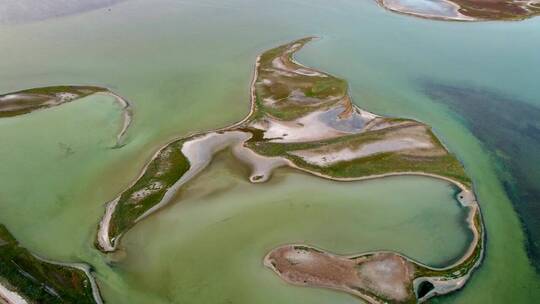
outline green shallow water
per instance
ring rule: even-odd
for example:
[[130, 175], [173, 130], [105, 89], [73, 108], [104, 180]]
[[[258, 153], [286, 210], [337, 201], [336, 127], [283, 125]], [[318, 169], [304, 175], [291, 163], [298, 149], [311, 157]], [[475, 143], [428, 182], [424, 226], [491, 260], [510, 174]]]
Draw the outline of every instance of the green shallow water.
[[[313, 244], [340, 254], [352, 254], [378, 249], [393, 249], [432, 265], [444, 264], [463, 253], [469, 241], [470, 233], [464, 227], [463, 219], [465, 214], [453, 197], [456, 190], [446, 183], [422, 177], [404, 178], [400, 177], [366, 182], [336, 183], [286, 170], [280, 171], [269, 184], [251, 185], [244, 176], [232, 173], [235, 165], [218, 159], [207, 172], [198, 178], [179, 195], [178, 202], [136, 227], [124, 240], [127, 257], [116, 265], [117, 272], [136, 288], [152, 293], [163, 300], [184, 303], [296, 303], [350, 303], [352, 298], [326, 291], [288, 286], [262, 265], [263, 256], [278, 245], [293, 243]], [[121, 298], [113, 298], [115, 302], [122, 302]]]
[[[104, 295], [110, 303], [140, 302], [231, 303], [298, 303], [305, 298], [314, 303], [354, 303], [358, 300], [335, 292], [287, 286], [260, 265], [261, 254], [273, 246], [292, 241], [306, 241], [329, 250], [344, 253], [385, 248], [399, 250], [430, 263], [441, 263], [458, 255], [467, 239], [457, 219], [459, 209], [450, 197], [453, 190], [443, 183], [414, 178], [392, 179], [342, 185], [282, 172], [272, 184], [248, 187], [243, 180], [218, 168], [208, 173], [212, 186], [238, 188], [205, 197], [190, 196], [185, 203], [174, 204], [135, 228], [126, 238], [127, 257], [113, 267], [106, 264], [106, 259], [93, 249], [93, 237], [104, 204], [129, 184], [153, 152], [172, 137], [223, 126], [240, 119], [248, 112], [249, 84], [255, 57], [264, 50], [310, 34], [322, 37], [299, 54], [300, 61], [348, 79], [352, 96], [359, 106], [380, 114], [416, 118], [431, 125], [448, 147], [460, 157], [474, 181], [484, 216], [488, 236], [486, 260], [464, 290], [433, 302], [444, 303], [529, 303], [540, 296], [540, 280], [527, 259], [521, 225], [496, 175], [495, 166], [485, 147], [445, 105], [426, 97], [419, 83], [426, 80], [493, 89], [539, 107], [540, 86], [536, 85], [540, 63], [540, 18], [519, 22], [457, 23], [437, 22], [390, 14], [370, 1], [332, 0], [249, 1], [245, 0], [161, 1], [128, 1], [103, 10], [27, 24], [0, 26], [0, 92], [8, 92], [38, 86], [62, 84], [90, 84], [107, 86], [133, 102], [136, 115], [123, 149], [110, 149], [121, 124], [120, 110], [104, 96], [20, 117], [0, 120], [0, 219], [23, 244], [43, 256], [54, 259], [87, 261], [95, 266]], [[215, 255], [215, 250], [224, 250], [224, 263], [201, 263]], [[405, 209], [402, 200], [406, 189], [413, 205]], [[185, 195], [197, 190], [197, 181]], [[378, 220], [396, 220], [383, 226]], [[269, 214], [284, 220], [267, 219]], [[294, 214], [305, 217], [298, 223]], [[417, 214], [419, 222], [408, 221]], [[236, 244], [240, 249], [221, 244]], [[453, 242], [441, 242], [445, 236]], [[390, 225], [401, 222], [399, 229]], [[377, 208], [377, 202], [388, 207]], [[418, 191], [427, 192], [418, 198]]]

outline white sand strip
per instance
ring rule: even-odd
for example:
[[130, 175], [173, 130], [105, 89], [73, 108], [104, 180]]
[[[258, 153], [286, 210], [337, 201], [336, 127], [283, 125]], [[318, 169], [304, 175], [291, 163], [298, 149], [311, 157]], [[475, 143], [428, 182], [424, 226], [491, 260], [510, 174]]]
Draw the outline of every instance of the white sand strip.
[[401, 138], [382, 140], [365, 144], [356, 149], [353, 149], [346, 147], [337, 151], [322, 151], [321, 149], [315, 150], [306, 150], [290, 152], [290, 154], [301, 157], [303, 159], [307, 162], [319, 166], [326, 167], [342, 161], [349, 161], [381, 153], [415, 149], [424, 149], [433, 148], [434, 146], [431, 142], [421, 141], [417, 139], [404, 137], [406, 138]]

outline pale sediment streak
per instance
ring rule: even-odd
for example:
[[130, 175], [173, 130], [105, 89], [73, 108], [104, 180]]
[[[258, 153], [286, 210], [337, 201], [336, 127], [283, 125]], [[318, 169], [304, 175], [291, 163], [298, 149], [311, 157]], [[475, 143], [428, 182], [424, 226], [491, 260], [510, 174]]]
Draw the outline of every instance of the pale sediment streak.
[[355, 149], [345, 147], [337, 151], [329, 151], [325, 153], [309, 150], [302, 150], [289, 153], [298, 156], [305, 160], [306, 162], [320, 166], [325, 167], [344, 161], [348, 161], [386, 152], [393, 152], [404, 151], [414, 149], [428, 149], [434, 147], [432, 143], [427, 141], [423, 141], [413, 138], [409, 138], [401, 138], [385, 139], [365, 144]]
[[234, 156], [243, 162], [247, 163], [251, 167], [252, 171], [250, 178], [249, 178], [252, 183], [261, 183], [267, 181], [271, 176], [273, 170], [279, 167], [286, 166], [290, 165], [290, 161], [283, 157], [268, 157], [262, 156], [256, 153], [252, 150], [247, 148], [242, 144], [238, 144], [233, 147], [233, 152]]

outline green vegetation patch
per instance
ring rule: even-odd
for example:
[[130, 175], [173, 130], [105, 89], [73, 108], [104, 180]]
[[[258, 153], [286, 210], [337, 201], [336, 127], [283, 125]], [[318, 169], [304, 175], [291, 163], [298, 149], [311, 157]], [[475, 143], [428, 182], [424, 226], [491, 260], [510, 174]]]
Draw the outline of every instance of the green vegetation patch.
[[111, 237], [116, 237], [132, 227], [137, 219], [148, 210], [160, 202], [169, 188], [177, 182], [189, 169], [190, 165], [188, 160], [181, 151], [183, 143], [189, 139], [184, 139], [170, 144], [161, 150], [158, 154], [149, 164], [141, 178], [131, 187], [122, 193], [114, 213], [111, 220], [109, 233]]
[[19, 91], [11, 94], [22, 94], [20, 93], [29, 94], [38, 94], [53, 95], [61, 93], [71, 93], [79, 95], [88, 95], [99, 92], [107, 91], [107, 89], [101, 87], [91, 86], [51, 86], [49, 87], [45, 87], [35, 88]]
[[[292, 70], [299, 69], [312, 69], [298, 65], [293, 60], [292, 55], [313, 38], [305, 38], [270, 50], [261, 55], [260, 64], [258, 71], [258, 76], [255, 84], [255, 88], [257, 110], [278, 119], [290, 121], [299, 118], [312, 111], [329, 107], [334, 105], [347, 95], [348, 85], [345, 80], [319, 72], [325, 76], [309, 75], [304, 75], [289, 70], [290, 75], [281, 73], [274, 65], [273, 61], [278, 58], [281, 58], [283, 64]], [[264, 98], [269, 98], [276, 101], [268, 105], [264, 103]], [[295, 92], [300, 92], [305, 96], [294, 96]], [[265, 85], [264, 80], [270, 81], [272, 85]]]
[[93, 296], [91, 284], [89, 279], [83, 271], [70, 267], [62, 266], [45, 262], [37, 258], [26, 249], [20, 246], [13, 236], [9, 232], [6, 227], [0, 224], [0, 280], [28, 300], [35, 303], [95, 303]]

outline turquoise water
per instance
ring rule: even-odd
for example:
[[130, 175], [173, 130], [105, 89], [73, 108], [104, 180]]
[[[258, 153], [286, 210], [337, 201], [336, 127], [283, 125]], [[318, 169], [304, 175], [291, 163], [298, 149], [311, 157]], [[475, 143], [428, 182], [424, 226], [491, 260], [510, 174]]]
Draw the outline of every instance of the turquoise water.
[[[357, 0], [315, 1], [216, 1], [128, 1], [105, 9], [38, 22], [0, 27], [0, 92], [8, 92], [32, 87], [59, 84], [90, 84], [107, 86], [135, 103], [135, 118], [124, 149], [110, 149], [121, 122], [117, 105], [107, 100], [88, 100], [18, 118], [0, 120], [0, 159], [7, 160], [0, 163], [0, 219], [25, 246], [46, 257], [67, 260], [85, 260], [95, 265], [105, 297], [113, 303], [129, 294], [132, 300], [170, 302], [179, 298], [188, 303], [200, 303], [194, 290], [212, 285], [216, 298], [228, 289], [231, 297], [239, 303], [265, 295], [264, 286], [286, 289], [292, 303], [305, 296], [313, 303], [354, 303], [356, 299], [334, 292], [288, 287], [253, 260], [263, 247], [290, 234], [284, 230], [239, 253], [248, 268], [235, 273], [244, 280], [252, 273], [260, 273], [262, 281], [253, 281], [259, 293], [243, 296], [244, 290], [231, 283], [217, 284], [233, 277], [234, 249], [228, 257], [232, 264], [216, 271], [218, 278], [186, 290], [192, 300], [184, 298], [183, 289], [174, 290], [173, 285], [155, 286], [144, 280], [145, 273], [151, 278], [173, 279], [187, 285], [189, 276], [166, 270], [169, 260], [154, 263], [130, 253], [139, 248], [144, 254], [163, 252], [166, 257], [197, 255], [210, 235], [194, 230], [186, 235], [174, 230], [160, 230], [158, 218], [173, 216], [187, 206], [178, 203], [138, 226], [126, 239], [127, 256], [114, 267], [107, 266], [103, 257], [92, 248], [93, 236], [105, 202], [112, 198], [134, 179], [144, 163], [158, 147], [172, 137], [226, 125], [243, 117], [248, 112], [249, 84], [255, 58], [262, 51], [293, 39], [313, 35], [321, 37], [299, 54], [299, 61], [347, 79], [356, 105], [380, 114], [414, 118], [430, 124], [447, 145], [464, 163], [474, 182], [484, 214], [488, 237], [486, 261], [464, 290], [436, 301], [447, 303], [527, 303], [540, 295], [540, 281], [526, 256], [523, 233], [517, 216], [496, 174], [495, 165], [486, 148], [446, 106], [427, 97], [421, 85], [425, 80], [492, 89], [515, 97], [516, 101], [540, 107], [540, 88], [537, 84], [540, 66], [540, 18], [520, 22], [454, 23], [432, 21], [394, 14], [380, 9], [374, 2]], [[447, 256], [427, 249], [437, 243], [426, 242], [412, 255], [436, 263], [458, 253], [461, 246], [456, 235], [455, 251]], [[350, 237], [333, 243], [313, 238], [328, 250], [349, 251], [376, 249], [353, 242]], [[141, 242], [140, 238], [163, 231], [178, 237], [174, 242]], [[234, 237], [240, 223], [250, 224], [250, 209], [245, 209], [244, 221], [234, 222], [224, 237]], [[387, 182], [389, 200], [400, 197], [399, 183]], [[193, 279], [213, 276], [209, 266], [206, 276], [191, 269]], [[317, 181], [300, 179], [297, 184], [315, 188]], [[288, 195], [288, 187], [277, 187], [276, 195]], [[262, 196], [257, 205], [263, 208], [272, 201]], [[393, 242], [386, 245], [405, 250], [407, 244]], [[343, 219], [345, 227], [356, 227], [356, 221]], [[196, 243], [191, 251], [185, 253], [178, 248]], [[456, 232], [449, 226], [436, 237]], [[435, 191], [440, 196], [448, 195], [448, 188]], [[381, 194], [372, 187], [365, 196]], [[224, 195], [224, 199], [235, 201], [234, 193]], [[201, 223], [211, 225], [218, 215]], [[422, 212], [420, 201], [412, 212]], [[305, 190], [302, 196], [310, 197], [311, 191]], [[413, 233], [402, 236], [412, 241]], [[181, 240], [190, 236], [200, 240]]]

